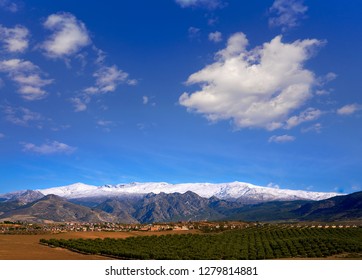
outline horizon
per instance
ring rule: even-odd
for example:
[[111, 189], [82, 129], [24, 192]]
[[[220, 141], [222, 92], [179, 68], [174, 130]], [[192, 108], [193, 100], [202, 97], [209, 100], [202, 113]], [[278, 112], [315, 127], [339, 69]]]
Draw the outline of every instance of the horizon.
[[7, 0], [0, 3], [0, 193], [55, 186], [66, 186], [78, 181], [97, 186], [122, 182], [217, 183], [240, 181], [259, 186], [277, 186], [284, 189], [320, 192], [352, 193], [362, 190], [362, 133], [361, 129], [362, 103], [360, 71], [362, 42], [360, 31], [362, 27], [362, 4], [355, 2], [292, 0], [249, 1], [219, 0], [109, 1], [109, 6], [91, 1], [84, 10], [84, 3], [67, 0], [58, 3], [37, 1]]

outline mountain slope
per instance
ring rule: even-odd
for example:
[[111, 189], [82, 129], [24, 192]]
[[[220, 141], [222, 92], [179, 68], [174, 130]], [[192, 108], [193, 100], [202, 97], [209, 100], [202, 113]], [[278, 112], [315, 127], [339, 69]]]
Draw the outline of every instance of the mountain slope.
[[298, 209], [293, 212], [299, 216], [303, 220], [312, 220], [335, 221], [355, 219], [362, 219], [362, 192], [357, 192], [345, 196], [339, 197], [334, 197], [326, 200], [314, 202], [307, 203]]
[[35, 201], [44, 197], [44, 193], [43, 195], [40, 191], [26, 190], [25, 191], [21, 191], [9, 193], [0, 196], [0, 197], [2, 201], [18, 201], [24, 203], [24, 204], [27, 203]]
[[156, 194], [150, 194], [145, 197], [144, 198], [134, 215], [136, 219], [142, 223], [160, 221], [167, 221], [190, 220], [194, 221], [207, 219], [212, 220], [223, 218], [224, 216], [209, 206], [209, 199], [200, 197], [201, 196], [189, 191], [183, 194], [177, 193], [168, 194], [164, 193]]
[[139, 199], [116, 198], [110, 198], [99, 204], [99, 205], [95, 208], [108, 213], [116, 217], [118, 221], [118, 222], [128, 224], [140, 223], [139, 222], [134, 216], [132, 216], [136, 211], [135, 207], [136, 208], [139, 203]]
[[72, 222], [70, 221], [79, 222], [113, 222], [117, 220], [114, 217], [102, 211], [96, 211], [89, 208], [71, 203], [65, 199], [54, 195], [48, 195], [36, 201], [6, 212], [0, 216], [0, 219], [5, 219], [36, 222]]
[[254, 205], [249, 205], [238, 208], [230, 209], [226, 214], [229, 220], [258, 221], [321, 221], [328, 222], [335, 221], [358, 220], [362, 220], [362, 192], [357, 192], [343, 196], [337, 196], [329, 199], [318, 201], [287, 201], [270, 202]]

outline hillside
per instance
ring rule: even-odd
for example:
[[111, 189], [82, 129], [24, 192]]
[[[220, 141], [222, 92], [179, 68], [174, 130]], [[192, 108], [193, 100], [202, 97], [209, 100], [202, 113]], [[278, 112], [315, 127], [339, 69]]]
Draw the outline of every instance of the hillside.
[[102, 211], [96, 211], [84, 206], [74, 204], [63, 198], [53, 195], [48, 195], [31, 203], [24, 205], [6, 212], [0, 216], [1, 219], [6, 219], [33, 222], [83, 222], [112, 222], [116, 221], [116, 218]]

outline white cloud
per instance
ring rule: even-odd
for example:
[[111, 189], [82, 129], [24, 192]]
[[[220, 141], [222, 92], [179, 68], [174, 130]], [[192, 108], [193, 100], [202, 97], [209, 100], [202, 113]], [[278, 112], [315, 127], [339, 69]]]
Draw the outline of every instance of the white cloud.
[[18, 107], [4, 106], [3, 109], [4, 115], [5, 113], [5, 118], [7, 121], [17, 125], [27, 126], [31, 124], [30, 123], [34, 122], [38, 122], [44, 120], [44, 117], [40, 114], [36, 112], [34, 112], [26, 108], [22, 107]]
[[337, 114], [342, 115], [351, 115], [360, 110], [362, 110], [362, 106], [358, 104], [350, 104], [342, 107], [337, 110]]
[[113, 121], [103, 120], [99, 120], [96, 122], [99, 127], [104, 131], [107, 132], [111, 132], [111, 127], [117, 126], [116, 125]]
[[134, 86], [138, 84], [138, 80], [134, 79], [129, 79], [128, 81], [127, 79], [127, 84], [131, 86]]
[[312, 131], [314, 131], [318, 133], [320, 133], [322, 129], [322, 127], [321, 123], [317, 123], [311, 126], [306, 128], [302, 128], [301, 132], [302, 131], [304, 133]]
[[143, 96], [142, 99], [143, 99], [143, 103], [144, 105], [148, 104], [149, 100], [148, 96]]
[[308, 99], [312, 97], [311, 89], [315, 81], [314, 73], [304, 68], [305, 61], [309, 59], [311, 51], [322, 42], [314, 39], [298, 40], [292, 43], [283, 43], [280, 36], [275, 37], [272, 41], [264, 44], [249, 51], [245, 48], [249, 43], [244, 33], [236, 33], [229, 38], [226, 48], [219, 51], [216, 55], [214, 63], [191, 75], [187, 81], [188, 85], [197, 84], [201, 85], [201, 90], [191, 93], [183, 93], [179, 99], [180, 104], [197, 113], [203, 114], [208, 120], [213, 121], [232, 119], [237, 128], [251, 128], [258, 127], [273, 130], [284, 126], [291, 113], [301, 108]]
[[116, 90], [117, 86], [121, 83], [127, 82], [128, 73], [125, 72], [121, 70], [115, 65], [114, 65], [110, 67], [104, 66], [102, 67], [93, 74], [93, 75], [96, 79], [95, 86], [89, 87], [84, 90], [84, 92], [91, 95], [94, 94], [112, 92]]
[[40, 74], [31, 74], [27, 75], [27, 76], [23, 74], [20, 74], [16, 76], [15, 75], [13, 79], [14, 81], [19, 83], [20, 84], [32, 86], [41, 87], [45, 86], [53, 82], [51, 81], [53, 80], [47, 80], [43, 79], [38, 75]]
[[136, 85], [138, 80], [132, 79], [133, 80], [127, 79], [129, 74], [121, 70], [115, 65], [111, 66], [102, 66], [92, 75], [95, 79], [95, 85], [83, 89], [83, 94], [77, 97], [71, 98], [70, 100], [75, 108], [75, 112], [85, 111], [87, 108], [87, 104], [90, 103], [92, 96], [100, 94], [104, 94], [109, 92], [113, 92], [117, 89], [118, 85], [122, 83], [126, 83], [129, 85]]
[[18, 5], [14, 3], [9, 0], [0, 0], [0, 8], [5, 9], [3, 10], [9, 11], [14, 13], [18, 11], [19, 9]]
[[70, 100], [72, 103], [74, 107], [74, 111], [77, 112], [85, 111], [87, 109], [87, 105], [85, 101], [84, 101], [78, 97], [73, 97], [75, 98], [70, 98]]
[[94, 75], [95, 78], [96, 76], [96, 84], [101, 92], [105, 93], [106, 92], [113, 92], [116, 88], [119, 83], [125, 82], [128, 76], [128, 73], [118, 69], [119, 68], [115, 65], [114, 65], [110, 67], [103, 67], [98, 70]]
[[269, 188], [280, 189], [280, 186], [277, 184], [270, 182], [272, 183], [269, 183], [265, 186]]
[[75, 147], [72, 147], [66, 144], [56, 141], [51, 141], [53, 142], [48, 142], [44, 144], [38, 146], [32, 143], [23, 142], [21, 143], [23, 147], [23, 151], [28, 152], [32, 152], [38, 154], [44, 155], [57, 154], [69, 154], [73, 153], [76, 149]]
[[332, 72], [330, 72], [326, 74], [323, 78], [323, 84], [327, 83], [336, 79], [337, 78], [337, 74]]
[[222, 33], [218, 31], [214, 31], [216, 32], [209, 33], [208, 38], [211, 41], [217, 43], [217, 42], [221, 42], [222, 40]]
[[293, 116], [288, 119], [286, 123], [286, 128], [289, 129], [294, 127], [304, 122], [312, 121], [318, 119], [322, 114], [322, 113], [319, 109], [309, 108], [308, 108], [297, 116]]
[[38, 70], [38, 67], [31, 62], [30, 61], [26, 61], [19, 59], [8, 59], [10, 60], [6, 60], [0, 61], [0, 71], [5, 72], [24, 72]]
[[304, 17], [309, 7], [303, 5], [303, 0], [275, 0], [269, 12], [274, 16], [269, 19], [269, 26], [278, 26], [282, 27], [282, 30], [285, 31], [294, 27], [298, 26], [300, 19]]
[[316, 95], [322, 96], [329, 95], [330, 94], [330, 90], [322, 89], [321, 90], [317, 90], [315, 91]]
[[97, 123], [99, 126], [109, 126], [115, 124], [111, 121], [101, 120], [98, 120]]
[[40, 72], [39, 67], [35, 65], [31, 62], [18, 59], [12, 59], [0, 61], [0, 72], [7, 73], [9, 77], [18, 87], [18, 91], [23, 99], [31, 101], [36, 100], [42, 99], [46, 97], [47, 93], [43, 88], [45, 86], [50, 84], [54, 81], [50, 79], [45, 79], [40, 76]]
[[210, 9], [214, 9], [223, 7], [226, 4], [222, 2], [224, 1], [218, 0], [175, 0], [177, 4], [179, 4], [182, 8], [195, 7], [204, 7]]
[[274, 135], [269, 138], [268, 142], [272, 143], [272, 142], [276, 143], [280, 143], [293, 142], [296, 138], [293, 136], [288, 135], [284, 135], [276, 136], [278, 135]]
[[29, 33], [28, 29], [23, 26], [19, 25], [18, 25], [13, 28], [7, 28], [0, 25], [0, 41], [2, 41], [4, 45], [4, 49], [8, 52], [24, 52], [28, 47], [28, 41]]
[[68, 56], [77, 53], [81, 49], [91, 43], [91, 39], [90, 38], [86, 27], [83, 22], [79, 21], [75, 16], [69, 13], [58, 13], [50, 15], [44, 23], [44, 27], [49, 30], [53, 32], [53, 33], [41, 46], [47, 56], [55, 58], [60, 58]]

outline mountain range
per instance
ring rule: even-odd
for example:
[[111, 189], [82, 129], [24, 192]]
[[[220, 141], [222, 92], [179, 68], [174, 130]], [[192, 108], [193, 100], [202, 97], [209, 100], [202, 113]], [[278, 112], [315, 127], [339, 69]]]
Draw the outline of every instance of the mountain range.
[[[234, 182], [221, 184], [188, 184], [172, 185], [165, 183], [135, 183], [127, 185], [120, 185], [96, 187], [78, 183], [73, 185], [42, 190], [28, 190], [5, 194], [0, 196], [0, 220], [43, 222], [103, 222], [144, 223], [178, 221], [219, 220], [268, 221], [327, 221], [362, 220], [362, 192], [345, 195], [339, 195], [335, 193], [321, 193], [287, 190], [255, 186], [245, 183]], [[154, 192], [150, 192], [152, 186]], [[167, 193], [162, 191], [167, 189]]]
[[275, 188], [259, 186], [248, 183], [241, 182], [221, 183], [217, 184], [207, 183], [195, 183], [173, 184], [162, 182], [136, 183], [96, 186], [79, 183], [66, 186], [43, 189], [38, 189], [43, 195], [54, 194], [68, 199], [98, 197], [113, 197], [129, 195], [145, 195], [151, 193], [157, 194], [162, 193], [185, 193], [190, 190], [202, 197], [209, 198], [214, 196], [220, 199], [231, 200], [239, 199], [246, 203], [250, 202], [253, 203], [284, 200], [284, 201], [297, 200], [320, 200], [329, 198], [340, 194], [336, 193], [316, 192]]

